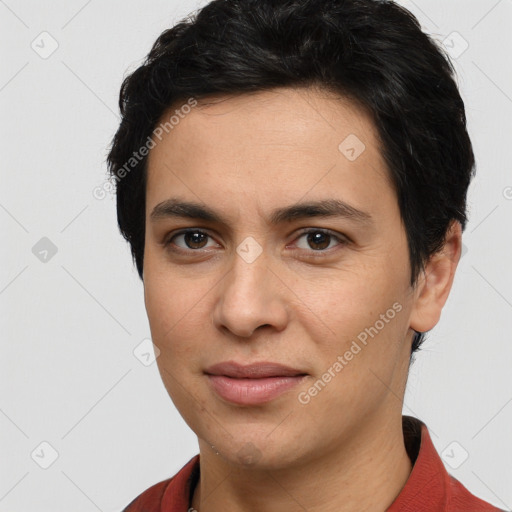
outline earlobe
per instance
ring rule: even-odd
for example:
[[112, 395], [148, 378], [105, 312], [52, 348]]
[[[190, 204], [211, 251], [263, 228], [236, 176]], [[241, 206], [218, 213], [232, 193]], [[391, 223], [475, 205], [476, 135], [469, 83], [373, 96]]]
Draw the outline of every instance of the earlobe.
[[438, 322], [452, 286], [456, 269], [461, 256], [462, 234], [461, 224], [457, 221], [452, 221], [445, 237], [445, 242], [441, 250], [432, 255], [419, 279], [415, 294], [416, 298], [412, 310], [410, 327], [419, 332], [425, 332], [431, 330]]

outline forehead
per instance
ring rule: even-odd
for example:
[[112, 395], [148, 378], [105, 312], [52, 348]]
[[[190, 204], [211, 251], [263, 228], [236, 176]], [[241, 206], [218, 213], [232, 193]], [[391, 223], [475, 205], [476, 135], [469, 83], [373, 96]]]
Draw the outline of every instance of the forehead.
[[304, 88], [279, 88], [273, 90], [227, 96], [217, 95], [199, 100], [196, 106], [179, 111], [186, 102], [174, 104], [161, 118], [161, 126], [174, 114], [175, 124], [161, 135], [161, 140], [153, 137], [156, 144], [149, 154], [147, 190], [148, 208], [171, 195], [183, 195], [206, 202], [205, 198], [212, 198], [217, 203], [225, 203], [228, 196], [233, 203], [255, 200], [261, 205], [279, 200], [287, 203], [297, 201], [306, 196], [310, 199], [321, 199], [326, 192], [338, 191], [341, 195], [350, 196], [356, 202], [366, 196], [366, 202], [377, 199], [384, 187], [391, 189], [388, 172], [381, 153], [377, 132], [370, 115], [353, 101], [322, 89]]
[[[230, 95], [215, 94], [198, 100], [194, 99], [195, 107], [188, 108], [191, 98], [175, 102], [161, 117], [159, 125], [163, 126], [172, 117], [175, 124], [166, 131], [165, 136], [178, 131], [183, 132], [192, 127], [197, 139], [202, 138], [202, 145], [206, 147], [208, 139], [230, 136], [232, 140], [225, 140], [228, 144], [281, 142], [309, 149], [317, 145], [319, 140], [325, 140], [322, 151], [329, 142], [338, 142], [339, 136], [353, 134], [365, 139], [373, 146], [379, 137], [368, 111], [354, 100], [319, 87], [300, 87], [294, 88], [280, 87], [270, 90]], [[213, 127], [217, 128], [216, 133], [208, 133], [209, 137], [204, 137], [204, 130], [209, 130]], [[325, 141], [326, 133], [331, 137]]]

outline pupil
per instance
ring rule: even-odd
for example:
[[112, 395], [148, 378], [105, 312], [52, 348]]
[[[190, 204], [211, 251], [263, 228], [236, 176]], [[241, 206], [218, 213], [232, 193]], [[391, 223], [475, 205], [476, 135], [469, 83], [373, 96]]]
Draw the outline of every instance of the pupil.
[[310, 242], [314, 244], [320, 244], [320, 247], [311, 247], [315, 250], [318, 250], [323, 249], [329, 246], [330, 236], [330, 235], [320, 232], [317, 232], [313, 233], [309, 233], [308, 236], [308, 243]]
[[185, 233], [185, 241], [187, 245], [191, 248], [200, 248], [204, 246], [205, 245], [201, 243], [206, 240], [206, 236], [204, 233], [196, 232], [187, 232], [189, 233]]

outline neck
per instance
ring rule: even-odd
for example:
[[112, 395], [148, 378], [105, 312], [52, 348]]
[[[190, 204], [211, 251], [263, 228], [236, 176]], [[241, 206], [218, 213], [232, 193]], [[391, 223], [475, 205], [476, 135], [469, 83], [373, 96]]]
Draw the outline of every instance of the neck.
[[249, 469], [232, 464], [213, 452], [209, 446], [200, 439], [200, 477], [193, 496], [192, 507], [198, 512], [214, 512], [220, 510], [228, 510], [232, 512], [282, 512], [282, 510], [302, 512], [340, 512], [385, 511], [399, 494], [410, 474], [412, 466], [404, 445], [401, 416], [396, 415], [386, 422], [367, 421], [367, 425], [374, 427], [361, 428], [351, 437], [349, 442], [345, 439], [343, 445], [334, 447], [329, 452], [301, 464], [276, 470]]

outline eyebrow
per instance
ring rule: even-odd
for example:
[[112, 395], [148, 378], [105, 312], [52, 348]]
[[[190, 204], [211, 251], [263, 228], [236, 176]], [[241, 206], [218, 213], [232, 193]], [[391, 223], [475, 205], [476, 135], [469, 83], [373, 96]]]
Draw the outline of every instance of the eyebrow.
[[[341, 217], [362, 225], [369, 225], [373, 224], [372, 216], [368, 213], [358, 209], [338, 199], [326, 199], [319, 201], [311, 201], [299, 203], [289, 206], [275, 209], [271, 213], [266, 223], [272, 225], [315, 217]], [[229, 225], [228, 220], [214, 210], [197, 202], [183, 201], [176, 198], [170, 198], [156, 205], [150, 215], [151, 220], [155, 221], [167, 218], [185, 218], [201, 220], [225, 225]]]

